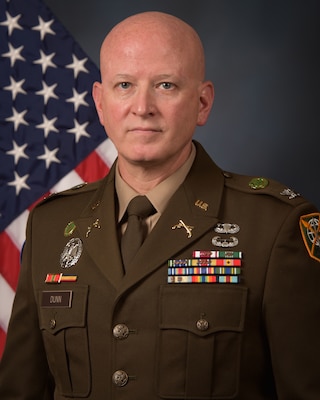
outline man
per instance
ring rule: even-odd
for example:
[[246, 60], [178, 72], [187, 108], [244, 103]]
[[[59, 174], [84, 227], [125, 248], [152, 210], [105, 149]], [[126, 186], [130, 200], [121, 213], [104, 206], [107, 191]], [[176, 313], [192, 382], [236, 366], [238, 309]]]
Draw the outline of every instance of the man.
[[[52, 196], [34, 209], [29, 219], [21, 274], [0, 372], [0, 399], [93, 399], [150, 400], [157, 399], [318, 400], [320, 395], [320, 300], [319, 296], [320, 266], [319, 212], [300, 196], [282, 185], [264, 178], [246, 177], [221, 171], [192, 137], [196, 126], [205, 124], [213, 102], [213, 84], [204, 80], [204, 57], [201, 42], [192, 28], [173, 16], [156, 12], [147, 12], [130, 17], [118, 24], [105, 39], [101, 51], [102, 83], [94, 83], [93, 94], [100, 120], [118, 150], [118, 158], [105, 180]], [[148, 230], [143, 245], [129, 257], [128, 249], [141, 233], [135, 233], [125, 245], [127, 234], [133, 226], [129, 202], [137, 195], [146, 195], [152, 204], [134, 221]]]

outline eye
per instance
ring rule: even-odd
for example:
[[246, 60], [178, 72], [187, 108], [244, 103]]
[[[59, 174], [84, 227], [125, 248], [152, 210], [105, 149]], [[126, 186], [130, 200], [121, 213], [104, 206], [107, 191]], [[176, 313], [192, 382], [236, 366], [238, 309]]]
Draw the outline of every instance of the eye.
[[119, 88], [123, 89], [127, 89], [130, 88], [131, 84], [128, 82], [122, 82], [118, 84]]
[[161, 82], [159, 86], [166, 90], [169, 90], [173, 88], [175, 86], [170, 82]]

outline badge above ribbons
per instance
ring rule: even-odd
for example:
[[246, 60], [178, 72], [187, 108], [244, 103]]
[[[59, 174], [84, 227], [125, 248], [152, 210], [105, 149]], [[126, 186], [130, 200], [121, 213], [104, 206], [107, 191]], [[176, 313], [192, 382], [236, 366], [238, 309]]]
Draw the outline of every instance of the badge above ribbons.
[[320, 262], [320, 213], [313, 213], [305, 215], [300, 217], [300, 227], [303, 239], [306, 247], [311, 258], [312, 258]]

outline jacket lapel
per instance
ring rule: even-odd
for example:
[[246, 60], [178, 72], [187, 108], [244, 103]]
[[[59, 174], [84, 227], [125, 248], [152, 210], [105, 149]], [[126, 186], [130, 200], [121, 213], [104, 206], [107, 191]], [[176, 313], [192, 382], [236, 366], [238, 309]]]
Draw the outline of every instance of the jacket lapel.
[[224, 186], [224, 179], [222, 171], [216, 166], [201, 146], [196, 143], [197, 153], [195, 161], [186, 179], [173, 195], [165, 211], [137, 254], [125, 275], [124, 274], [117, 234], [117, 209], [114, 179], [114, 165], [107, 176], [101, 183], [92, 199], [79, 218], [75, 222], [78, 227], [82, 241], [91, 258], [114, 287], [118, 289], [118, 295], [151, 273], [172, 258], [186, 247], [191, 245], [212, 228], [218, 221], [218, 217]]
[[109, 172], [106, 178], [102, 181], [100, 186], [96, 193], [88, 205], [83, 211], [79, 219], [75, 221], [79, 229], [84, 246], [89, 255], [102, 272], [114, 287], [118, 287], [123, 277], [123, 269], [121, 256], [117, 236], [116, 199], [114, 180], [114, 165]]
[[123, 291], [158, 268], [172, 258], [184, 248], [191, 245], [197, 241], [200, 237], [213, 228], [218, 221], [218, 216], [224, 185], [224, 179], [222, 171], [216, 166], [200, 145], [197, 145], [197, 155], [194, 163], [185, 181], [178, 189], [171, 199], [165, 211], [137, 254], [122, 281], [120, 291]]

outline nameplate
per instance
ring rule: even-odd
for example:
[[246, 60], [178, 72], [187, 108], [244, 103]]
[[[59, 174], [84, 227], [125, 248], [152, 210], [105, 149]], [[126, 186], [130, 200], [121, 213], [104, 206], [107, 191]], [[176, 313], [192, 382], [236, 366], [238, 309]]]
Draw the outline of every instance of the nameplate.
[[42, 294], [41, 303], [41, 307], [46, 308], [51, 308], [49, 307], [56, 308], [71, 308], [72, 296], [72, 291], [43, 291]]

